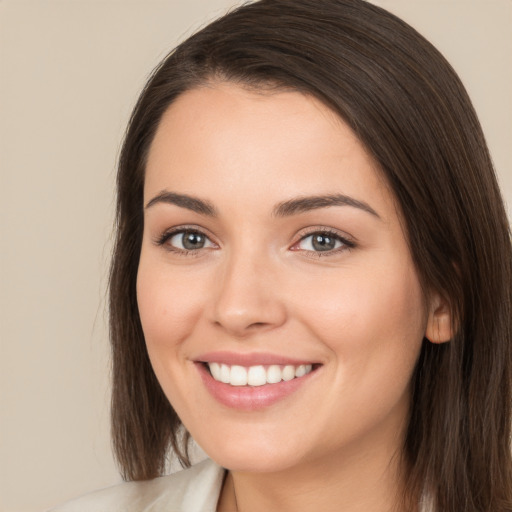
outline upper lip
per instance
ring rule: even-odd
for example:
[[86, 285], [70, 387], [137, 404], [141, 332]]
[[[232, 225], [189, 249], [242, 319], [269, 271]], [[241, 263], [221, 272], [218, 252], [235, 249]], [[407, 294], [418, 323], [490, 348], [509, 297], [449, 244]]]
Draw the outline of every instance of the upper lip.
[[243, 353], [224, 351], [217, 351], [215, 352], [209, 352], [201, 355], [195, 359], [196, 362], [209, 363], [214, 362], [229, 365], [237, 365], [247, 367], [261, 365], [290, 365], [297, 366], [307, 364], [314, 364], [318, 362], [308, 359], [299, 359], [281, 355], [266, 352], [252, 353]]

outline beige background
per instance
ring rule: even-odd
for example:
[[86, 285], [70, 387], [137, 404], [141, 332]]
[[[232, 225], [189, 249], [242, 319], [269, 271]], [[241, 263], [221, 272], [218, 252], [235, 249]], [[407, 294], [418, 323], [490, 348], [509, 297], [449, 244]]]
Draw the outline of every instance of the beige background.
[[[105, 318], [105, 287], [110, 247], [115, 163], [124, 127], [134, 101], [150, 70], [176, 42], [235, 2], [230, 0], [0, 0], [0, 167], [1, 248], [0, 341], [0, 512], [34, 512], [95, 488], [119, 481], [110, 453], [108, 434], [108, 347]], [[512, 206], [512, 163], [510, 147], [512, 140], [512, 0], [379, 0], [379, 4], [402, 16], [428, 37], [444, 52], [466, 83], [482, 121], [508, 203]]]

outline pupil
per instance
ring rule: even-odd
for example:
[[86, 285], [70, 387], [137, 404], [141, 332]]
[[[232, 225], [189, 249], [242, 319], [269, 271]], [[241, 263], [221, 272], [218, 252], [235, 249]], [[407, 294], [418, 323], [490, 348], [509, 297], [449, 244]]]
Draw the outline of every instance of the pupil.
[[321, 251], [325, 251], [334, 249], [335, 245], [335, 239], [331, 237], [324, 235], [315, 235], [312, 240], [312, 244], [315, 250]]
[[202, 234], [196, 233], [185, 233], [183, 237], [183, 244], [184, 248], [192, 250], [202, 248], [204, 244], [204, 238]]

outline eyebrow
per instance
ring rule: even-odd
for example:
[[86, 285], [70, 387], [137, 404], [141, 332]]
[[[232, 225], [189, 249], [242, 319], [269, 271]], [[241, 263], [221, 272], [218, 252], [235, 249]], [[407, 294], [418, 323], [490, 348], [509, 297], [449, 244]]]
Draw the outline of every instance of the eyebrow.
[[273, 210], [273, 216], [280, 217], [284, 217], [313, 210], [335, 206], [350, 206], [364, 211], [374, 216], [379, 219], [381, 219], [380, 215], [366, 202], [341, 194], [309, 196], [296, 198], [279, 203]]
[[206, 216], [213, 217], [217, 217], [218, 213], [215, 207], [208, 201], [184, 194], [180, 194], [166, 191], [162, 191], [148, 202], [145, 207], [147, 209], [158, 203], [170, 204], [187, 209]]
[[[272, 211], [272, 216], [281, 218], [314, 210], [335, 206], [348, 206], [356, 208], [366, 212], [381, 220], [380, 215], [369, 205], [365, 202], [342, 194], [333, 194], [331, 195], [306, 196], [291, 199], [277, 204]], [[213, 217], [218, 217], [218, 210], [209, 201], [194, 197], [189, 195], [166, 191], [162, 191], [148, 202], [145, 207], [147, 209], [158, 203], [170, 204], [190, 210], [202, 215]]]

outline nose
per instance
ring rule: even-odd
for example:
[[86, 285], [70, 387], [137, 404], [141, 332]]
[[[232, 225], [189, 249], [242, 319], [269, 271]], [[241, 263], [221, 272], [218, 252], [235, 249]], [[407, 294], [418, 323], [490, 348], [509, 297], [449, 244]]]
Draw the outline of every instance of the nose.
[[220, 271], [215, 285], [216, 291], [213, 295], [212, 319], [215, 325], [223, 329], [230, 335], [241, 339], [248, 337], [252, 334], [277, 328], [284, 324], [287, 316], [285, 300], [280, 285], [279, 270], [271, 264], [270, 259], [260, 254], [245, 254], [234, 255], [226, 261]]

